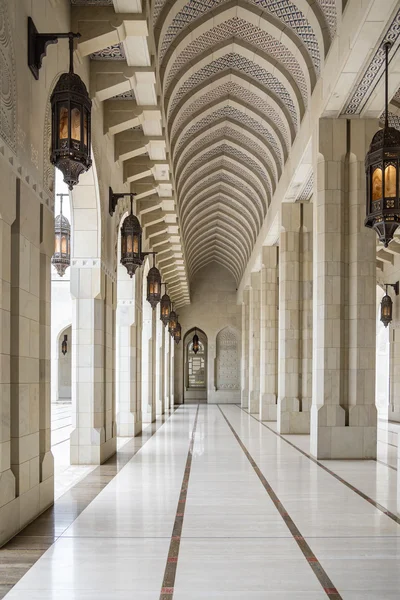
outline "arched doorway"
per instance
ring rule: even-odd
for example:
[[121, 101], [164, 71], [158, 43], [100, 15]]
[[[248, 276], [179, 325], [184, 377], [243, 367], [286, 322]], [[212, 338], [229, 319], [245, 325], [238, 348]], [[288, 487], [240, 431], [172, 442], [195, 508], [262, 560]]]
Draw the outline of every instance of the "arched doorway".
[[[186, 333], [184, 340], [184, 402], [187, 403], [193, 402], [198, 403], [207, 403], [207, 354], [208, 346], [206, 334], [201, 330], [197, 328], [193, 328]], [[196, 354], [193, 350], [193, 338], [195, 330], [199, 338], [199, 350]]]

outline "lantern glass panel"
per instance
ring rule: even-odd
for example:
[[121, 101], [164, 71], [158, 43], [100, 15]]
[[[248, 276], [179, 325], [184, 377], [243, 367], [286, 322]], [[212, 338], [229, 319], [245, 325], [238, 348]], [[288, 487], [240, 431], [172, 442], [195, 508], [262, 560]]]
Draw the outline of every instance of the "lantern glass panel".
[[372, 177], [372, 200], [374, 201], [382, 199], [382, 170], [379, 166], [373, 170]]
[[72, 108], [71, 113], [71, 137], [73, 140], [80, 141], [81, 139], [81, 116], [80, 109], [76, 106]]
[[133, 251], [136, 255], [139, 251], [139, 237], [138, 235], [134, 235], [133, 238]]
[[392, 197], [396, 197], [396, 168], [392, 165], [388, 165], [385, 169], [385, 198]]
[[129, 234], [128, 235], [126, 238], [127, 251], [128, 253], [132, 253], [133, 249], [133, 236]]
[[69, 120], [68, 113], [68, 106], [64, 105], [61, 105], [59, 111], [59, 139], [62, 140], [68, 139], [68, 124]]
[[65, 235], [63, 235], [61, 239], [61, 252], [63, 253], [67, 253], [67, 240]]
[[87, 149], [88, 143], [88, 114], [87, 110], [85, 110], [84, 115], [84, 145]]
[[59, 234], [57, 235], [56, 233], [55, 238], [55, 253], [60, 253], [60, 249], [61, 243], [60, 235]]

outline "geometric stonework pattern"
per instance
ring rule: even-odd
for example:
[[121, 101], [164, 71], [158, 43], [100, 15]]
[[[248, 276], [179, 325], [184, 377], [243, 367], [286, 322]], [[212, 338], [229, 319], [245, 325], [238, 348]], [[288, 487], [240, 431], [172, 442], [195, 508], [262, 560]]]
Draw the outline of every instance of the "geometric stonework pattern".
[[[193, 181], [202, 183], [204, 182], [203, 177], [208, 175], [210, 171], [226, 169], [229, 172], [235, 177], [240, 177], [244, 182], [250, 186], [252, 190], [256, 192], [256, 195], [254, 195], [255, 203], [259, 210], [262, 216], [265, 216], [267, 203], [265, 201], [261, 203], [261, 199], [266, 197], [265, 191], [263, 191], [259, 183], [255, 181], [249, 173], [237, 165], [233, 166], [231, 162], [224, 157], [220, 157], [217, 161], [214, 161], [209, 167], [206, 163], [206, 168], [197, 170], [191, 180], [192, 184]], [[185, 196], [185, 187], [181, 192], [182, 198]]]
[[109, 6], [113, 6], [113, 0], [71, 0], [71, 4], [77, 6], [95, 6], [100, 7]]
[[217, 350], [217, 355], [216, 359], [217, 365], [216, 390], [240, 390], [239, 348], [239, 345], [236, 333], [232, 328], [226, 327], [218, 333], [216, 342]]
[[207, 149], [210, 145], [221, 140], [225, 140], [229, 137], [242, 147], [250, 152], [267, 165], [272, 171], [277, 180], [277, 175], [276, 166], [272, 162], [270, 157], [264, 150], [261, 144], [257, 143], [246, 135], [244, 131], [240, 131], [224, 124], [222, 127], [211, 132], [190, 146], [190, 153], [185, 151], [182, 156], [185, 159], [180, 161], [183, 166], [181, 170], [176, 169], [176, 179], [179, 180], [192, 160], [197, 160], [200, 151]]
[[[319, 73], [320, 65], [320, 56], [317, 39], [308, 21], [300, 10], [289, 0], [250, 0], [250, 3], [255, 5], [261, 8], [272, 16], [281, 21], [282, 25], [291, 29], [298, 37], [307, 49], [313, 61], [316, 72]], [[226, 0], [190, 0], [186, 4], [176, 15], [172, 21], [162, 41], [160, 51], [160, 60], [162, 60], [171, 44], [180, 32], [197, 18], [212, 10], [214, 8], [226, 2]]]
[[192, 93], [193, 89], [201, 84], [211, 77], [223, 71], [243, 72], [267, 88], [272, 95], [285, 104], [296, 128], [298, 123], [297, 112], [290, 95], [281, 82], [273, 75], [258, 65], [244, 57], [234, 52], [230, 52], [225, 55], [217, 59], [200, 69], [186, 80], [174, 96], [171, 104], [169, 108], [169, 115], [181, 99], [187, 94]]
[[126, 60], [126, 58], [122, 43], [119, 43], [114, 45], [93, 53], [89, 56], [93, 60], [117, 60], [121, 61]]
[[306, 202], [310, 200], [312, 196], [313, 192], [314, 180], [314, 176], [312, 172], [296, 199], [296, 202]]
[[250, 106], [255, 108], [262, 114], [269, 118], [276, 126], [284, 139], [287, 152], [289, 152], [290, 146], [289, 136], [290, 132], [275, 109], [266, 101], [253, 92], [232, 81], [228, 82], [212, 89], [189, 104], [179, 113], [173, 123], [169, 139], [173, 140], [179, 129], [184, 127], [186, 121], [191, 120], [193, 114], [220, 98], [227, 98], [241, 100]]
[[[267, 180], [265, 169], [258, 163], [246, 154], [226, 143], [222, 142], [219, 146], [205, 152], [200, 156], [197, 157], [195, 162], [192, 166], [186, 162], [185, 168], [182, 172], [182, 176], [186, 172], [187, 178], [192, 171], [197, 172], [200, 167], [204, 164], [209, 164], [214, 157], [222, 155], [232, 157], [238, 161], [240, 165], [244, 165], [251, 170], [259, 174], [261, 181], [267, 185], [269, 193], [271, 196], [272, 190], [269, 178]], [[260, 195], [265, 195], [265, 192], [258, 181], [253, 183], [259, 189]], [[186, 181], [181, 189], [184, 190], [186, 186]]]
[[188, 129], [185, 133], [179, 140], [178, 146], [175, 148], [174, 155], [177, 155], [181, 147], [195, 134], [202, 129], [210, 126], [212, 122], [226, 117], [253, 130], [257, 133], [261, 135], [270, 146], [272, 151], [276, 156], [282, 167], [283, 165], [283, 159], [281, 151], [275, 139], [270, 130], [263, 126], [260, 122], [245, 114], [233, 107], [228, 105], [217, 110], [195, 123], [192, 127]]
[[[363, 74], [361, 78], [355, 85], [347, 103], [342, 113], [344, 115], [351, 115], [360, 114], [382, 74], [384, 69], [385, 53], [382, 42]], [[394, 45], [400, 37], [400, 8], [394, 19], [382, 38], [385, 41], [391, 41]], [[393, 48], [390, 54], [390, 58], [394, 56]]]
[[6, 0], [0, 0], [0, 136], [15, 153], [16, 149], [16, 108], [17, 104], [16, 95], [15, 62], [14, 51], [10, 26], [8, 15], [8, 9]]
[[264, 31], [245, 20], [237, 17], [235, 17], [224, 22], [204, 33], [185, 47], [185, 48], [174, 61], [163, 88], [167, 91], [169, 84], [179, 71], [184, 70], [189, 62], [209, 48], [225, 40], [233, 39], [242, 40], [249, 43], [281, 63], [293, 77], [302, 95], [306, 107], [307, 105], [307, 84], [302, 70], [298, 62], [289, 50], [278, 40]]

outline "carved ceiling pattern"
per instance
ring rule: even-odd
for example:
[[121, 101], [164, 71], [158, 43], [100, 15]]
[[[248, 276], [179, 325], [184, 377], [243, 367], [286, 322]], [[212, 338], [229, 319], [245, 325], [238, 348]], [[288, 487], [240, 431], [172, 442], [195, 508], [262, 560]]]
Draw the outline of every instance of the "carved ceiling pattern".
[[[259, 166], [253, 161], [232, 147], [223, 146], [209, 151], [208, 156], [204, 157], [204, 160], [200, 160], [194, 171], [192, 171], [181, 190], [182, 194], [186, 191], [185, 190], [194, 178], [202, 177], [208, 170], [220, 168], [234, 169], [236, 174], [240, 174], [245, 181], [255, 188], [260, 198], [257, 199], [257, 204], [261, 209], [262, 205], [261, 198], [266, 197], [266, 193], [259, 179], [248, 173], [245, 168], [242, 168], [226, 159], [230, 156], [235, 159], [246, 158], [249, 162], [249, 171], [257, 169], [258, 174], [265, 178], [265, 174]], [[224, 150], [226, 154], [223, 156], [219, 156]], [[216, 157], [219, 157], [218, 160], [212, 160]], [[270, 186], [266, 184], [270, 191]], [[206, 164], [209, 160], [209, 165]], [[265, 215], [265, 208], [263, 212]]]
[[[211, 144], [222, 139], [231, 138], [244, 148], [249, 151], [260, 160], [266, 163], [272, 171], [277, 180], [277, 172], [276, 167], [272, 162], [270, 157], [265, 151], [261, 144], [256, 142], [243, 132], [240, 132], [229, 125], [223, 124], [223, 126], [214, 130], [200, 139], [195, 143], [190, 145], [190, 146], [186, 155], [186, 151], [183, 153], [184, 161], [181, 161], [185, 168], [192, 160], [196, 158], [201, 150], [205, 148], [209, 148]], [[176, 177], [181, 176], [181, 169], [176, 169]]]
[[[249, 0], [249, 3], [257, 6], [273, 17], [281, 21], [282, 25], [291, 29], [298, 37], [307, 49], [313, 61], [316, 71], [319, 72], [320, 66], [320, 54], [316, 36], [309, 22], [295, 4], [287, 0]], [[167, 30], [161, 42], [160, 53], [160, 58], [162, 60], [170, 46], [181, 31], [196, 19], [201, 16], [227, 1], [228, 0], [190, 0], [176, 15]]]
[[212, 122], [225, 117], [228, 117], [239, 123], [243, 124], [261, 135], [267, 140], [275, 153], [281, 165], [283, 164], [283, 158], [275, 138], [267, 128], [257, 121], [248, 115], [241, 112], [237, 109], [228, 105], [217, 110], [200, 120], [190, 127], [180, 139], [175, 151], [177, 154], [184, 144], [196, 133], [205, 127], [210, 126]]
[[243, 72], [264, 86], [285, 105], [291, 116], [296, 128], [298, 123], [297, 112], [291, 97], [289, 93], [280, 81], [273, 75], [263, 68], [244, 57], [234, 52], [231, 52], [213, 61], [195, 73], [186, 80], [174, 96], [169, 108], [169, 116], [173, 110], [181, 99], [187, 94], [191, 93], [193, 89], [214, 75], [227, 70]]
[[301, 93], [306, 106], [308, 93], [306, 80], [303, 72], [298, 62], [290, 51], [279, 41], [258, 27], [238, 17], [234, 17], [201, 35], [184, 49], [174, 61], [172, 68], [169, 70], [165, 83], [166, 91], [171, 81], [176, 75], [183, 68], [198, 55], [221, 41], [233, 38], [245, 41], [268, 54], [274, 59], [279, 61], [287, 70], [295, 81]]
[[191, 119], [193, 114], [221, 97], [227, 97], [236, 98], [245, 102], [249, 105], [257, 109], [271, 120], [277, 126], [283, 137], [288, 151], [290, 147], [289, 137], [290, 133], [277, 112], [270, 104], [261, 98], [255, 93], [241, 86], [234, 82], [230, 81], [213, 89], [194, 101], [181, 111], [179, 113], [173, 123], [170, 136], [173, 142], [175, 134], [179, 128], [184, 126], [185, 122]]
[[[188, 271], [192, 276], [208, 257], [212, 256], [232, 272], [239, 281], [256, 240], [306, 109], [319, 74], [322, 61], [336, 32], [336, 0], [242, 0], [238, 3], [227, 0], [154, 0], [153, 19], [159, 62], [163, 107], [166, 117], [171, 159]], [[231, 254], [228, 249], [235, 234], [238, 241]], [[196, 248], [196, 234], [201, 235], [201, 248]], [[309, 194], [309, 186], [305, 184], [303, 192]]]
[[[187, 162], [187, 176], [194, 172], [198, 172], [203, 165], [208, 163], [215, 157], [220, 155], [221, 153], [227, 156], [231, 156], [246, 167], [259, 175], [262, 182], [264, 182], [267, 187], [270, 194], [272, 193], [271, 185], [266, 176], [265, 170], [261, 167], [262, 166], [246, 154], [226, 143], [222, 142], [221, 144], [197, 157], [194, 164], [191, 165]], [[263, 195], [263, 188], [259, 186], [259, 182], [254, 183], [259, 189], [260, 194]], [[181, 191], [185, 190], [186, 181]]]

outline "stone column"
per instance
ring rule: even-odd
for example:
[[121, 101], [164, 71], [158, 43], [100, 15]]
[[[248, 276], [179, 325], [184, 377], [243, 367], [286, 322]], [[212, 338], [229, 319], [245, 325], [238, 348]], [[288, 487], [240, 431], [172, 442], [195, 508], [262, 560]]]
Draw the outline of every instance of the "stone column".
[[1, 353], [2, 401], [1, 489], [0, 498], [0, 539], [4, 541], [52, 504], [54, 483], [53, 476], [53, 460], [50, 447], [50, 256], [53, 251], [52, 242], [54, 235], [53, 215], [42, 205], [32, 189], [14, 176], [7, 181], [14, 183], [13, 194], [6, 185], [3, 193], [6, 199], [9, 192], [10, 208], [2, 207], [1, 237], [2, 301]]
[[115, 284], [101, 266], [100, 258], [90, 260], [76, 260], [71, 269], [71, 293], [73, 300], [73, 318], [72, 329], [73, 333], [72, 360], [72, 412], [74, 429], [71, 434], [71, 464], [101, 464], [116, 452], [116, 440], [114, 428], [114, 384], [113, 380], [114, 362], [115, 310], [113, 304], [113, 288]]
[[312, 399], [312, 352], [313, 330], [313, 204], [309, 203], [301, 204], [302, 210], [301, 255], [301, 311], [300, 315], [301, 325], [301, 331], [300, 336], [301, 347], [300, 351], [301, 363], [300, 367], [301, 379], [300, 391], [301, 395], [301, 408], [303, 413], [307, 415], [305, 426], [308, 434], [310, 430], [310, 419]]
[[165, 355], [165, 329], [160, 319], [160, 307], [159, 304], [155, 310], [157, 323], [157, 375], [156, 379], [157, 391], [157, 400], [156, 411], [157, 417], [165, 413], [165, 396], [164, 373], [165, 367], [164, 363]]
[[259, 413], [260, 383], [260, 314], [261, 272], [251, 273], [250, 307], [249, 322], [250, 322], [249, 349], [249, 402], [248, 407], [250, 413]]
[[116, 419], [118, 436], [136, 436], [141, 430], [141, 410], [138, 411], [137, 394], [137, 349], [136, 345], [137, 339], [137, 300], [136, 295], [138, 286], [136, 277], [130, 278], [123, 266], [119, 264], [118, 269], [116, 322], [117, 326], [116, 336], [117, 340], [118, 375], [117, 380], [117, 412]]
[[281, 224], [279, 266], [279, 366], [277, 423], [279, 433], [307, 433], [309, 429], [309, 411], [302, 412], [301, 393], [301, 280], [302, 245], [301, 241], [302, 217], [302, 204], [295, 204], [283, 203], [281, 209]]
[[174, 360], [175, 344], [174, 340], [170, 337], [170, 407], [174, 409]]
[[241, 408], [248, 408], [249, 382], [249, 312], [250, 290], [246, 288], [243, 293], [242, 314], [242, 361], [241, 366], [242, 370], [241, 375]]
[[171, 409], [170, 396], [170, 392], [171, 378], [170, 374], [171, 366], [170, 356], [171, 342], [171, 338], [166, 327], [164, 327], [165, 351], [165, 362], [164, 366], [165, 372], [164, 378], [165, 388], [165, 405], [166, 409]]
[[314, 245], [315, 251], [314, 272], [313, 375], [313, 395], [311, 417], [311, 452], [320, 459], [355, 458], [375, 458], [377, 417], [375, 404], [376, 234], [364, 227], [365, 205], [365, 183], [364, 160], [372, 137], [378, 126], [377, 121], [357, 120], [348, 121], [321, 119], [314, 137], [314, 158], [316, 178], [314, 201]]
[[260, 419], [267, 421], [277, 421], [278, 355], [278, 247], [277, 246], [263, 247], [262, 256], [260, 310]]

